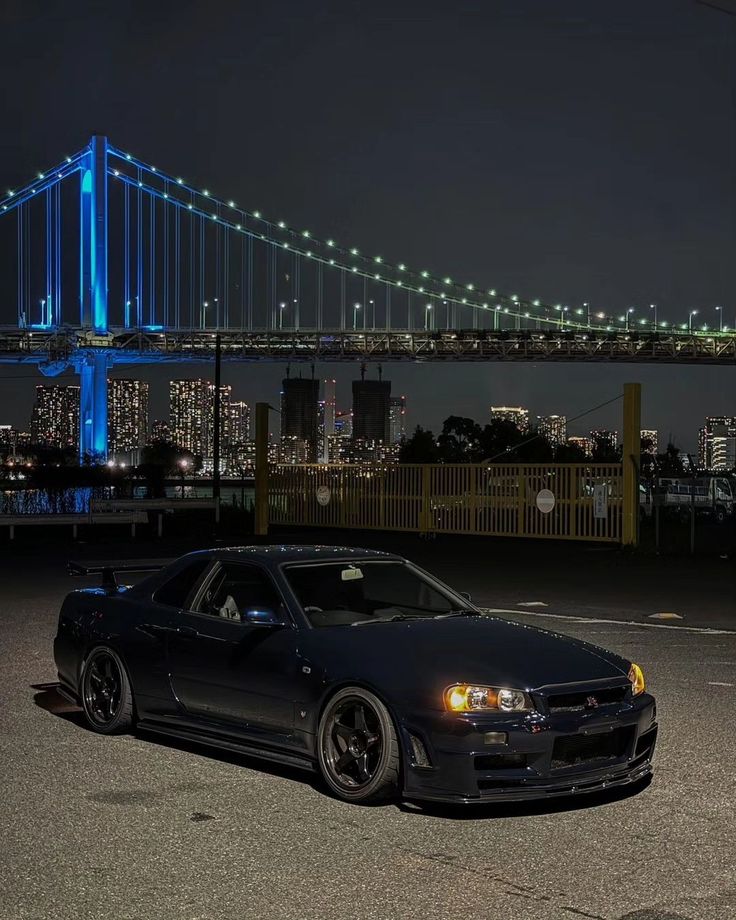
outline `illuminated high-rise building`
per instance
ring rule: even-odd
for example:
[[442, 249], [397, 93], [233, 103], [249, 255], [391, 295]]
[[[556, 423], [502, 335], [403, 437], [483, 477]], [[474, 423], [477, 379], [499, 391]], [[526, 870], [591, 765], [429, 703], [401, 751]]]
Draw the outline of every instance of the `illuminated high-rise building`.
[[392, 444], [399, 444], [404, 441], [406, 434], [406, 396], [394, 396], [389, 398], [389, 442]]
[[149, 384], [142, 380], [127, 378], [108, 379], [108, 452], [113, 456], [138, 450], [143, 447], [147, 439], [149, 394]]
[[525, 434], [529, 432], [529, 410], [524, 407], [491, 406], [490, 411], [492, 421], [507, 421], [512, 423], [516, 426], [520, 433]]
[[298, 461], [285, 461], [289, 462], [315, 462], [317, 458], [319, 386], [319, 380], [312, 378], [287, 378], [282, 380], [281, 405], [281, 438], [285, 445], [289, 445], [288, 452], [289, 456], [299, 457]]
[[[181, 448], [203, 457], [213, 456], [214, 432], [214, 402], [215, 388], [212, 382], [200, 379], [186, 379], [170, 381], [170, 425], [172, 441]], [[231, 387], [223, 384], [220, 388], [220, 432], [221, 456], [225, 456], [228, 449], [230, 434], [230, 407]]]
[[56, 448], [79, 448], [80, 388], [75, 385], [38, 385], [36, 389], [36, 396], [31, 418], [31, 438], [33, 443]]
[[640, 432], [641, 441], [646, 445], [645, 452], [655, 457], [658, 452], [658, 431], [651, 429], [642, 429]]
[[231, 401], [229, 405], [229, 441], [231, 446], [246, 444], [250, 437], [250, 408], [248, 404], [242, 401]]
[[543, 436], [552, 446], [560, 446], [566, 443], [567, 437], [567, 420], [565, 415], [549, 415], [547, 416], [537, 416], [537, 422], [539, 434]]
[[582, 451], [587, 458], [592, 457], [593, 449], [593, 442], [591, 438], [588, 437], [572, 436], [567, 439], [567, 444], [571, 446], [576, 447]]
[[151, 426], [150, 442], [170, 442], [172, 439], [171, 429], [168, 421], [158, 419], [154, 419]]
[[330, 459], [330, 444], [335, 435], [336, 405], [336, 379], [324, 379], [323, 384], [323, 398], [319, 404], [319, 422], [318, 426], [319, 456], [320, 462], [328, 463]]
[[[730, 416], [708, 416], [705, 420], [705, 425], [699, 430], [698, 447], [698, 466], [704, 469], [715, 469], [714, 460], [714, 439], [736, 437], [736, 417]], [[719, 447], [719, 455], [724, 448]]]
[[590, 436], [593, 446], [593, 451], [598, 453], [605, 452], [609, 453], [617, 450], [619, 437], [618, 431], [603, 429], [590, 430]]
[[353, 429], [352, 436], [354, 441], [360, 441], [385, 444], [389, 442], [389, 423], [391, 382], [382, 380], [362, 380], [353, 381], [352, 385], [353, 403]]

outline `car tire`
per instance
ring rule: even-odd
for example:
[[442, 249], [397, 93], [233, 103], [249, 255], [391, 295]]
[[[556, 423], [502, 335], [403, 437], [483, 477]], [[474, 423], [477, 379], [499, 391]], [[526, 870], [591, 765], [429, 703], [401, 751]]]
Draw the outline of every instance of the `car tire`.
[[90, 729], [101, 734], [113, 734], [122, 733], [130, 729], [134, 722], [134, 705], [130, 681], [124, 664], [117, 652], [106, 646], [96, 646], [85, 658], [80, 677], [80, 697], [85, 718]]
[[317, 756], [321, 775], [332, 793], [347, 802], [363, 804], [373, 804], [393, 799], [399, 792], [401, 760], [397, 732], [388, 709], [379, 698], [369, 691], [359, 687], [345, 687], [328, 700], [319, 723], [317, 742]]

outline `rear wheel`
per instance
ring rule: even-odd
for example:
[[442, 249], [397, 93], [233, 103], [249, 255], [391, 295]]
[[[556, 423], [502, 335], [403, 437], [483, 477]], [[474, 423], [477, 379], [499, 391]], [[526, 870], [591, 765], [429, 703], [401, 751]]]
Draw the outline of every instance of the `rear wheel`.
[[132, 691], [125, 667], [120, 657], [114, 650], [104, 646], [95, 648], [86, 659], [82, 672], [81, 685], [81, 694], [83, 710], [89, 727], [98, 733], [109, 734], [123, 732], [132, 726], [134, 718]]
[[361, 803], [371, 803], [389, 799], [397, 794], [399, 786], [400, 754], [396, 730], [387, 708], [375, 695], [359, 687], [348, 687], [338, 692], [328, 703], [320, 721], [318, 736], [318, 761], [323, 778], [333, 792], [346, 801]]

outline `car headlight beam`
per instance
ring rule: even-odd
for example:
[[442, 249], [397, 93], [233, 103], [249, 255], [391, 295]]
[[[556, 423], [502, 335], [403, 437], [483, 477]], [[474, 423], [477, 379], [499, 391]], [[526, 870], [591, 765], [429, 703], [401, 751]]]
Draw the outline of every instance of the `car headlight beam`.
[[528, 712], [534, 709], [531, 699], [527, 693], [517, 689], [501, 687], [494, 687], [479, 685], [457, 684], [449, 687], [444, 694], [445, 707], [448, 711], [460, 713], [465, 712], [482, 712], [486, 711], [507, 712]]
[[632, 695], [636, 696], [644, 692], [646, 688], [645, 678], [642, 670], [640, 666], [632, 662], [628, 674], [628, 678], [632, 685]]

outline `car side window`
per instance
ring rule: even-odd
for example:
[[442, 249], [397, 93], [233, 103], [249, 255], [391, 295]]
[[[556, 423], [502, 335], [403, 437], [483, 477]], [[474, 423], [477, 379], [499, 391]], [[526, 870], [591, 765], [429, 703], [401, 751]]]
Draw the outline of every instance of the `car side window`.
[[194, 559], [156, 590], [153, 595], [153, 600], [158, 603], [178, 608], [183, 608], [196, 584], [210, 563], [210, 559], [205, 556]]
[[209, 581], [204, 587], [194, 605], [194, 611], [237, 621], [245, 621], [248, 611], [273, 612], [280, 621], [286, 621], [286, 611], [281, 598], [271, 578], [261, 569], [255, 566], [239, 563], [223, 562], [217, 569]]

